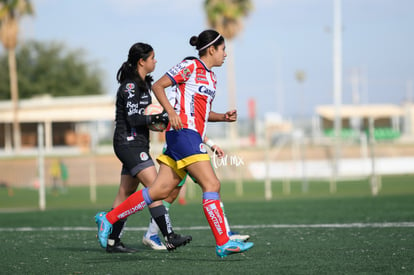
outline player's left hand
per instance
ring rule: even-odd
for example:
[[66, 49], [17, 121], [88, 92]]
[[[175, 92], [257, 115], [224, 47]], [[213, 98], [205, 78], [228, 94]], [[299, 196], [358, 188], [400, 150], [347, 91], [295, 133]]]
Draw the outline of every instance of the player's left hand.
[[225, 114], [225, 121], [228, 122], [235, 122], [237, 119], [237, 110], [230, 110], [232, 111], [227, 111]]
[[211, 148], [216, 155], [217, 157], [222, 158], [224, 155], [224, 151], [217, 145], [213, 145]]

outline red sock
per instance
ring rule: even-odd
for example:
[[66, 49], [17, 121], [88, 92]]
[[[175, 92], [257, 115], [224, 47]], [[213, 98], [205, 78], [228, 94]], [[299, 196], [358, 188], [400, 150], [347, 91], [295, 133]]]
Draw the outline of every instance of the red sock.
[[223, 209], [220, 205], [220, 200], [213, 200], [203, 199], [203, 206], [204, 212], [216, 241], [216, 244], [220, 246], [228, 242], [229, 238], [227, 234], [227, 231], [224, 219]]
[[112, 224], [113, 224], [119, 220], [123, 219], [145, 208], [146, 204], [142, 193], [142, 189], [141, 189], [130, 196], [123, 202], [118, 206], [106, 214], [106, 217], [108, 221]]

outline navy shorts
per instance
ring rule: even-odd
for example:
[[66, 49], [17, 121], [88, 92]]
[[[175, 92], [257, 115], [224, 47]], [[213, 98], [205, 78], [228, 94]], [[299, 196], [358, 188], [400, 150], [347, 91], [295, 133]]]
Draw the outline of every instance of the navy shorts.
[[209, 161], [210, 159], [209, 154], [208, 156], [206, 146], [203, 142], [199, 133], [195, 131], [188, 129], [183, 129], [179, 131], [166, 131], [166, 147], [162, 155], [157, 158], [158, 162], [163, 163], [172, 168], [182, 180], [188, 172], [185, 170], [186, 166], [199, 161]]

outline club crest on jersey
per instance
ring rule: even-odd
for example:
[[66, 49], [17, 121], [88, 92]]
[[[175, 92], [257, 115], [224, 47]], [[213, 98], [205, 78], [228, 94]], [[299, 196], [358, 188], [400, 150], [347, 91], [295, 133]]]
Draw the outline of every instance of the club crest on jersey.
[[145, 161], [149, 159], [149, 157], [147, 153], [145, 152], [141, 152], [140, 155], [140, 159], [143, 161]]
[[204, 143], [200, 143], [199, 148], [200, 152], [205, 153], [207, 152], [206, 147]]
[[125, 92], [128, 92], [128, 99], [133, 97], [134, 95], [135, 89], [134, 91], [135, 85], [132, 83], [127, 83], [126, 86], [126, 88]]
[[127, 91], [133, 90], [135, 87], [134, 83], [127, 83], [126, 86]]
[[187, 79], [189, 78], [191, 74], [191, 70], [189, 68], [185, 68], [183, 71], [182, 69], [181, 76], [183, 79]]

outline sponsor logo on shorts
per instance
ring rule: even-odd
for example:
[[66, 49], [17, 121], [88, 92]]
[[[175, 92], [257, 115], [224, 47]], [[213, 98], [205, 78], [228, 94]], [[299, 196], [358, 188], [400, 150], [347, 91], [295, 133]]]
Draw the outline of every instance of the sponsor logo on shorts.
[[149, 157], [147, 153], [145, 152], [141, 152], [140, 155], [140, 159], [143, 161], [145, 161], [149, 159]]
[[199, 148], [200, 152], [206, 153], [207, 152], [206, 145], [205, 147], [204, 143], [200, 143]]

